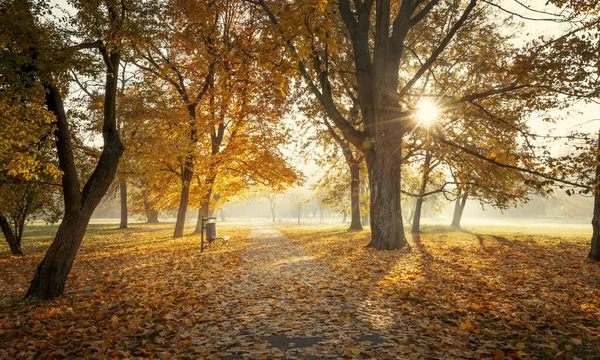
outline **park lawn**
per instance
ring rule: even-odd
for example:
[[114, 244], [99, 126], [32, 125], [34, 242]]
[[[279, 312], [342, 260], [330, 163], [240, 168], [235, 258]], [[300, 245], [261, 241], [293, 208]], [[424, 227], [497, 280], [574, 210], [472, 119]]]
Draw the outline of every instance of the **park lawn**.
[[[30, 226], [26, 231], [23, 247], [26, 256], [12, 258], [7, 246], [0, 247], [0, 359], [19, 358], [82, 358], [95, 357], [117, 358], [146, 357], [150, 354], [164, 358], [169, 358], [183, 352], [195, 352], [187, 346], [191, 343], [186, 334], [195, 324], [223, 315], [214, 311], [215, 304], [223, 300], [219, 294], [207, 297], [220, 287], [227, 287], [236, 279], [241, 250], [245, 248], [250, 229], [248, 225], [242, 226], [222, 225], [218, 232], [232, 237], [223, 249], [212, 247], [199, 255], [199, 235], [190, 235], [176, 240], [172, 240], [173, 224], [161, 224], [155, 225], [133, 224], [126, 230], [117, 230], [115, 224], [106, 225], [90, 224], [66, 284], [65, 296], [53, 301], [22, 300], [35, 269], [51, 242], [56, 226]], [[194, 229], [191, 224], [186, 230], [188, 234]]]
[[444, 226], [425, 226], [420, 236], [408, 237], [413, 251], [378, 251], [364, 247], [370, 238], [368, 232], [347, 232], [343, 226], [285, 226], [279, 225], [279, 229], [295, 243], [300, 245], [334, 269], [336, 281], [342, 281], [352, 290], [362, 292], [364, 297], [396, 314], [398, 323], [414, 332], [412, 340], [404, 346], [417, 347], [428, 346], [441, 356], [457, 349], [471, 356], [494, 349], [495, 358], [583, 358], [600, 359], [600, 265], [586, 261], [589, 244], [590, 229], [557, 226], [535, 227], [469, 227], [466, 232], [456, 231]]

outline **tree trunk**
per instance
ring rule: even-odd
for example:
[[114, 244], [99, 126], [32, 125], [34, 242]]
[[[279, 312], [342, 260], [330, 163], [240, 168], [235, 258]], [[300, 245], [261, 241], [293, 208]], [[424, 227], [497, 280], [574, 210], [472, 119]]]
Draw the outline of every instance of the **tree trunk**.
[[276, 221], [275, 204], [276, 206], [275, 199], [273, 199], [270, 204], [272, 206], [270, 206], [271, 208], [272, 222], [274, 222]]
[[[189, 155], [186, 159], [182, 176], [182, 189], [175, 228], [173, 238], [181, 238], [183, 235], [186, 217], [187, 208], [189, 201], [189, 193], [194, 170], [194, 161], [195, 163], [194, 155]], [[195, 127], [196, 125], [195, 118], [196, 120], [196, 104], [187, 104], [187, 110], [190, 121], [190, 140], [191, 144], [196, 144], [198, 141], [197, 131]]]
[[220, 210], [219, 208], [220, 216], [220, 220], [224, 222], [225, 220], [226, 222], [226, 220], [223, 209], [222, 207]]
[[456, 201], [451, 225], [452, 227], [460, 229], [462, 225], [460, 225], [462, 217], [468, 196], [468, 192], [466, 190]]
[[370, 225], [370, 218], [368, 213], [365, 213], [361, 218], [361, 225], [364, 226]]
[[120, 196], [120, 225], [119, 229], [126, 229], [128, 226], [128, 217], [127, 194], [127, 185], [125, 181], [124, 181], [119, 184]]
[[[419, 189], [419, 195], [416, 201], [414, 213], [414, 217], [412, 222], [411, 231], [413, 233], [418, 233], [420, 230], [420, 223], [422, 210], [422, 206], [424, 201], [424, 195], [427, 185], [431, 168], [432, 153], [427, 148], [425, 155], [421, 185]], [[427, 143], [430, 140], [426, 139]]]
[[159, 213], [158, 211], [154, 209], [149, 209], [151, 210], [147, 211], [147, 222], [145, 223], [152, 224], [159, 223], [159, 216], [158, 218]]
[[192, 168], [193, 164], [193, 159], [188, 158], [183, 174], [182, 185], [182, 189], [175, 228], [173, 238], [181, 238], [183, 235], [185, 223], [187, 209], [189, 198], [190, 184], [193, 176], [193, 172]]
[[347, 218], [347, 213], [345, 212], [341, 213], [343, 214], [343, 223], [345, 223]]
[[354, 162], [349, 164], [350, 168], [351, 180], [351, 223], [348, 229], [349, 231], [353, 230], [355, 231], [364, 230], [361, 223], [360, 206], [360, 163]]
[[324, 210], [322, 206], [319, 206], [319, 222], [322, 223], [324, 219]]
[[154, 207], [153, 207], [155, 203], [154, 201], [149, 201], [147, 195], [147, 191], [143, 189], [142, 193], [144, 204], [144, 208], [146, 213], [147, 219], [146, 223], [151, 224], [155, 223], [159, 223], [158, 214], [159, 214], [158, 210], [154, 209]]
[[423, 201], [423, 197], [421, 196], [419, 197], [418, 197], [415, 204], [415, 208], [413, 214], [413, 219], [411, 228], [411, 232], [414, 233], [418, 233], [420, 230], [420, 225], [421, 213]]
[[298, 210], [297, 213], [297, 221], [298, 225], [300, 224], [301, 216], [301, 212], [302, 208], [300, 207], [298, 207], [297, 210]]
[[104, 102], [104, 119], [102, 131], [104, 142], [104, 147], [94, 171], [81, 192], [72, 150], [69, 126], [59, 90], [54, 85], [45, 84], [47, 92], [46, 101], [48, 108], [56, 117], [57, 127], [55, 131], [56, 144], [60, 168], [63, 172], [62, 179], [65, 214], [54, 239], [42, 261], [38, 266], [26, 295], [41, 299], [53, 299], [63, 294], [66, 280], [94, 209], [100, 202], [114, 179], [120, 158], [124, 150], [116, 126], [116, 111], [117, 79], [119, 71], [120, 53], [107, 54], [106, 50], [102, 50], [107, 67]]
[[400, 202], [401, 198], [400, 185], [401, 177], [400, 164], [387, 163], [385, 156], [386, 152], [378, 153], [374, 151], [369, 158], [368, 163], [370, 190], [370, 210], [371, 214], [370, 219], [372, 238], [368, 246], [378, 249], [387, 250], [401, 249], [408, 246], [404, 233]]
[[7, 219], [4, 215], [0, 214], [0, 227], [3, 233], [13, 255], [23, 255], [21, 247], [21, 238], [16, 236], [13, 232], [11, 227]]
[[212, 178], [207, 180], [207, 184], [209, 187], [204, 197], [204, 201], [198, 213], [197, 222], [196, 227], [193, 233], [196, 234], [200, 234], [202, 230], [202, 217], [208, 217], [211, 215], [210, 206], [210, 202], [212, 194], [212, 190], [215, 179], [216, 178]]
[[[594, 204], [592, 224], [593, 232], [591, 240], [591, 247], [588, 256], [588, 258], [596, 261], [600, 261], [600, 165], [597, 165], [595, 169], [595, 183]], [[597, 161], [600, 161], [600, 132], [597, 146], [598, 150]]]

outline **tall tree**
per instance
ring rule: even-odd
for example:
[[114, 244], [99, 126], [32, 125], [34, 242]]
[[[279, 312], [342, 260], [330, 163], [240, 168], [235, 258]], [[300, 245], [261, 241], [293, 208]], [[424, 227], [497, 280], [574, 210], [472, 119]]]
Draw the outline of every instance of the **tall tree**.
[[[372, 238], [369, 246], [381, 249], [398, 249], [408, 246], [404, 234], [400, 203], [400, 188], [403, 140], [413, 127], [414, 108], [409, 107], [411, 94], [422, 80], [423, 76], [446, 50], [459, 32], [468, 32], [467, 21], [478, 6], [478, 0], [447, 3], [436, 0], [395, 2], [382, 0], [349, 1], [345, 0], [328, 3], [304, 1], [291, 4], [278, 4], [261, 0], [247, 0], [262, 8], [278, 35], [284, 42], [303, 79], [345, 139], [364, 152], [368, 167], [371, 201], [370, 205]], [[343, 47], [345, 42], [350, 43], [354, 91], [360, 105], [360, 123], [356, 127], [343, 115], [347, 112], [335, 101], [343, 94], [336, 86], [335, 76], [342, 72], [330, 55]], [[434, 28], [440, 18], [446, 19], [434, 43], [429, 42], [428, 55], [425, 59], [411, 59], [414, 50], [412, 41], [419, 36], [419, 31], [428, 26]], [[463, 102], [519, 88], [521, 84], [513, 78], [507, 83], [495, 83], [482, 92], [447, 97], [448, 101], [454, 103]], [[293, 18], [303, 11], [312, 12], [313, 25], [309, 31], [300, 30]], [[416, 60], [419, 64], [416, 71], [408, 73], [410, 63], [414, 64]], [[336, 31], [334, 24], [344, 24], [344, 32]]]
[[[41, 25], [34, 11], [39, 10], [26, 1], [18, 1], [4, 10], [18, 26], [12, 29], [11, 38], [13, 47], [28, 65], [28, 69], [45, 90], [45, 102], [49, 111], [54, 115], [56, 147], [62, 178], [64, 209], [65, 213], [54, 239], [45, 256], [37, 268], [26, 295], [42, 299], [52, 299], [63, 294], [66, 279], [69, 273], [93, 211], [102, 199], [114, 177], [123, 148], [116, 126], [115, 112], [118, 74], [125, 30], [131, 30], [128, 16], [133, 7], [126, 8], [118, 1], [102, 3], [94, 2], [72, 2], [77, 12], [73, 22], [72, 34], [77, 34], [82, 42], [77, 45], [68, 46], [52, 29]], [[74, 159], [70, 127], [63, 101], [65, 90], [58, 81], [77, 56], [76, 51], [93, 48], [101, 57], [105, 72], [104, 97], [104, 114], [102, 128], [104, 146], [94, 170], [82, 187]]]
[[155, 31], [145, 34], [139, 34], [142, 38], [136, 51], [144, 62], [136, 62], [137, 66], [161, 80], [178, 94], [180, 102], [186, 110], [187, 120], [178, 126], [187, 128], [188, 141], [181, 157], [181, 192], [173, 238], [181, 238], [183, 234], [196, 158], [196, 146], [199, 140], [200, 125], [197, 118], [198, 105], [204, 100], [212, 80], [216, 63], [216, 57], [213, 46], [217, 23], [216, 11], [219, 6], [218, 2], [191, 1], [183, 2], [170, 1], [161, 11], [161, 20]]

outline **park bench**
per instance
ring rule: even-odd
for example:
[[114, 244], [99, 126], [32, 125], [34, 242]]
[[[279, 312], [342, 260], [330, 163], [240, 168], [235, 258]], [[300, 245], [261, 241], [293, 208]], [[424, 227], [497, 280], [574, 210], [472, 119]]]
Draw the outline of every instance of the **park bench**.
[[225, 245], [230, 238], [229, 236], [217, 236], [216, 227], [216, 217], [210, 217], [208, 218], [202, 217], [201, 245], [201, 254], [205, 248], [204, 243], [205, 238], [207, 243], [206, 247], [210, 246], [214, 241], [219, 239], [222, 240], [221, 249]]

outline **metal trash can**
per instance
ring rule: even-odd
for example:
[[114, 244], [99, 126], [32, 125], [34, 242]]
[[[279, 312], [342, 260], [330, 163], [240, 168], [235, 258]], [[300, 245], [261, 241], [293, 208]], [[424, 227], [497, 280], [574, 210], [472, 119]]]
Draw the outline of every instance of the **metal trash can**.
[[214, 217], [210, 217], [205, 220], [205, 221], [206, 241], [211, 242], [215, 240], [217, 236], [216, 235], [216, 218]]

